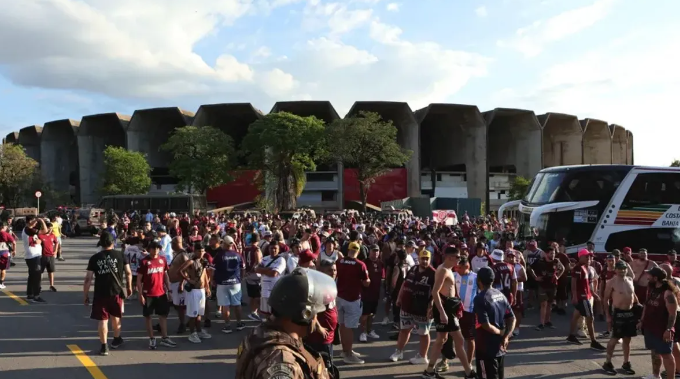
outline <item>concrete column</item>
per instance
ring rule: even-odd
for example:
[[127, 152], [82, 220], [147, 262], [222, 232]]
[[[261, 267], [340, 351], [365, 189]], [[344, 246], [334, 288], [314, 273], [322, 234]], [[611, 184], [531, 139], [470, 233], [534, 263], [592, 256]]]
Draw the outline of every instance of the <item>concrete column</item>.
[[510, 172], [514, 169], [518, 175], [531, 179], [543, 168], [542, 145], [542, 131], [540, 123], [533, 111], [517, 109], [498, 108], [492, 111], [484, 112], [484, 116], [488, 127], [488, 167], [501, 168]]
[[585, 119], [580, 121], [582, 127], [584, 131], [583, 138], [583, 164], [612, 164], [612, 145], [611, 132], [607, 122], [594, 119]]
[[19, 136], [19, 132], [10, 132], [4, 139], [4, 143], [10, 143], [14, 144], [17, 143]]
[[[209, 104], [200, 106], [193, 120], [192, 125], [197, 127], [210, 126], [219, 129], [228, 135], [234, 140], [235, 148], [239, 148], [240, 144], [247, 133], [249, 126], [263, 116], [262, 112], [249, 103], [226, 103], [222, 104]], [[245, 164], [245, 161], [238, 161], [239, 165]]]
[[170, 153], [160, 151], [160, 147], [166, 142], [174, 129], [192, 124], [194, 116], [192, 112], [185, 111], [175, 107], [168, 108], [158, 108], [139, 110], [135, 111], [129, 123], [126, 133], [128, 149], [132, 151], [137, 151], [145, 154], [152, 169], [167, 169], [172, 158]]
[[427, 107], [416, 111], [415, 114], [420, 126], [421, 151], [420, 158], [422, 168], [438, 171], [455, 171], [462, 166], [466, 168], [468, 198], [479, 198], [485, 201], [488, 190], [487, 183], [487, 135], [486, 124], [484, 119], [476, 106], [455, 104], [432, 104]]
[[548, 167], [570, 165], [577, 165], [582, 164], [583, 150], [582, 142], [583, 134], [581, 126], [576, 116], [557, 113], [548, 113], [537, 117], [543, 129], [542, 146], [544, 167]]
[[72, 120], [66, 119], [46, 123], [43, 129], [41, 140], [41, 156], [42, 162], [41, 166], [43, 178], [58, 192], [71, 194], [71, 186], [75, 186], [73, 195], [77, 194], [79, 185], [77, 182], [79, 168], [78, 159], [78, 145], [76, 135], [80, 122]]
[[374, 112], [380, 114], [383, 119], [392, 121], [396, 126], [398, 131], [397, 140], [400, 145], [405, 148], [412, 151], [412, 156], [409, 162], [405, 165], [407, 172], [407, 192], [409, 197], [421, 197], [420, 174], [420, 137], [419, 126], [412, 111], [406, 102], [381, 102], [359, 101], [354, 104], [346, 116], [347, 117], [357, 114], [361, 111], [365, 111]]
[[20, 129], [19, 133], [17, 143], [21, 145], [24, 149], [27, 155], [28, 156], [35, 160], [40, 164], [41, 162], [40, 145], [42, 130], [42, 126], [34, 125]]
[[612, 164], [626, 164], [627, 158], [627, 131], [620, 125], [613, 124], [609, 126], [612, 137]]
[[633, 140], [633, 134], [629, 129], [627, 132], [627, 145], [626, 162], [629, 166], [634, 164], [634, 160], [633, 147], [634, 149]]

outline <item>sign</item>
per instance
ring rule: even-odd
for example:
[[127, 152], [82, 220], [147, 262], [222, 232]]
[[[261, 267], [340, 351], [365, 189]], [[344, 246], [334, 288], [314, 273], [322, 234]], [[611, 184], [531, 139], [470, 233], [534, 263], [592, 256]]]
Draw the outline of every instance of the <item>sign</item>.
[[597, 210], [585, 210], [581, 209], [579, 210], [575, 210], [573, 220], [574, 223], [597, 223], [598, 219], [598, 214]]
[[441, 224], [453, 226], [451, 225], [457, 225], [458, 223], [456, 212], [452, 210], [432, 210], [432, 218]]
[[35, 197], [38, 198], [40, 198], [42, 195], [41, 191], [36, 191], [35, 193]]

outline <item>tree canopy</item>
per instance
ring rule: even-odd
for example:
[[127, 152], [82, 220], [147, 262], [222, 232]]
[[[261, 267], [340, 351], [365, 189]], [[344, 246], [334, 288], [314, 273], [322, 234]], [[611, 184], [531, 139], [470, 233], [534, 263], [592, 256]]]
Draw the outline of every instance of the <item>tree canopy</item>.
[[195, 192], [203, 194], [209, 189], [219, 186], [233, 180], [229, 172], [233, 169], [233, 163], [235, 159], [235, 153], [234, 142], [230, 136], [218, 129], [210, 126], [197, 127], [193, 126], [186, 126], [175, 130], [166, 143], [161, 146], [161, 150], [169, 152], [173, 157], [170, 167], [170, 174], [178, 179], [177, 190], [182, 191]]
[[675, 160], [671, 163], [670, 167], [680, 167], [680, 160]]
[[527, 192], [530, 184], [529, 180], [521, 176], [516, 176], [511, 185], [509, 194], [510, 200], [519, 200], [523, 198]]
[[363, 207], [365, 212], [368, 193], [376, 178], [388, 172], [393, 168], [400, 167], [409, 161], [413, 151], [404, 149], [397, 143], [397, 129], [391, 121], [384, 121], [377, 113], [367, 112], [360, 112], [357, 116], [336, 120], [328, 126], [327, 138], [328, 154], [331, 159], [340, 161], [349, 166], [356, 167]]
[[104, 161], [105, 169], [103, 175], [103, 181], [100, 191], [102, 195], [122, 195], [147, 194], [152, 183], [150, 176], [151, 168], [144, 154], [137, 152], [129, 151], [122, 147], [107, 146], [104, 151]]
[[316, 167], [314, 161], [320, 159], [325, 156], [325, 123], [313, 116], [303, 117], [284, 112], [269, 114], [250, 125], [247, 134], [241, 144], [241, 152], [246, 159], [250, 168], [260, 170], [264, 175], [264, 188], [265, 194], [276, 211], [296, 209], [296, 199], [303, 190], [306, 180], [305, 171], [314, 171]]
[[0, 146], [0, 197], [7, 208], [21, 206], [27, 191], [36, 190], [31, 185], [35, 176], [38, 172], [38, 163], [33, 159], [27, 156], [22, 146], [14, 144], [7, 143]]

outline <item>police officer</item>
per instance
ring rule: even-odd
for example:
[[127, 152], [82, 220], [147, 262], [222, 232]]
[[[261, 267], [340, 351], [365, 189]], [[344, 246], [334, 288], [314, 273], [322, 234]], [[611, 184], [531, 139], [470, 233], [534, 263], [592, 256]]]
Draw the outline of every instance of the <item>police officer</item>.
[[268, 303], [272, 311], [272, 317], [254, 330], [252, 334], [246, 337], [238, 348], [236, 367], [236, 379], [337, 379], [337, 370], [331, 375], [328, 371], [321, 356], [303, 345], [302, 339], [311, 332], [316, 323], [316, 314], [325, 311], [327, 305], [336, 300], [337, 290], [334, 280], [329, 276], [320, 272], [299, 267], [278, 280], [271, 292]]

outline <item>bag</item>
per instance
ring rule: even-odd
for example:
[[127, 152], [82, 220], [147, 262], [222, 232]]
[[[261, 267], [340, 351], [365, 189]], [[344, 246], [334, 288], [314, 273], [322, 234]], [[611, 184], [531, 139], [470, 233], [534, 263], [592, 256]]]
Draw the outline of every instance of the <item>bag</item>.
[[116, 271], [112, 265], [111, 261], [105, 256], [105, 261], [117, 285], [119, 286], [121, 293], [123, 293], [123, 298], [127, 298], [126, 288], [125, 287], [121, 282], [116, 273]]

